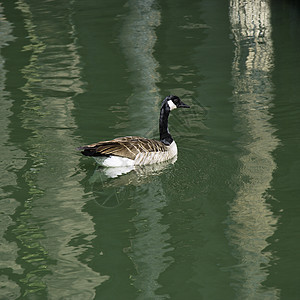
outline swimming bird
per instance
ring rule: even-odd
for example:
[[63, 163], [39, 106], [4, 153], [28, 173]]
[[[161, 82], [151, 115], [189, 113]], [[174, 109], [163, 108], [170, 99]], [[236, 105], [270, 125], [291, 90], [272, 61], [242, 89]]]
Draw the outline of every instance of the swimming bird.
[[78, 148], [84, 156], [91, 156], [95, 159], [97, 163], [105, 167], [119, 167], [141, 165], [146, 165], [166, 161], [176, 156], [177, 154], [177, 146], [168, 129], [168, 118], [171, 111], [177, 108], [189, 108], [189, 106], [183, 103], [179, 97], [173, 95], [169, 95], [163, 100], [160, 112], [159, 123], [160, 141], [136, 136], [119, 137], [109, 141], [102, 141], [92, 144], [84, 146]]

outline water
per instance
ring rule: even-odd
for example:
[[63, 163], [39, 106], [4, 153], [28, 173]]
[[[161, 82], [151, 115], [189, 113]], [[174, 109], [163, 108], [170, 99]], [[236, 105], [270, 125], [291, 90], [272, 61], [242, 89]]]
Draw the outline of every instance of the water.
[[[300, 299], [299, 217], [299, 150], [300, 14], [299, 5], [292, 1], [162, 1], [147, 0], [113, 1], [20, 1], [5, 1], [0, 6], [0, 123], [1, 174], [0, 265], [0, 299], [289, 299]], [[180, 96], [192, 108], [171, 112], [170, 130], [179, 148], [178, 158], [170, 163], [141, 168], [114, 178], [107, 170], [98, 169], [92, 159], [82, 157], [75, 149], [81, 145], [125, 135], [139, 135], [158, 138], [157, 123], [161, 100], [170, 93]]]

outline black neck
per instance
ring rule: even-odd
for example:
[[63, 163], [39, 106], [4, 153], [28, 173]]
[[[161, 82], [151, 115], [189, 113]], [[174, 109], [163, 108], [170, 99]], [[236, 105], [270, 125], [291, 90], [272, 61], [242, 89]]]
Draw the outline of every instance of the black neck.
[[168, 129], [168, 119], [170, 111], [170, 109], [168, 105], [166, 104], [162, 106], [160, 113], [159, 125], [160, 135], [160, 141], [164, 143], [166, 145], [170, 145], [173, 141], [172, 137], [169, 132]]

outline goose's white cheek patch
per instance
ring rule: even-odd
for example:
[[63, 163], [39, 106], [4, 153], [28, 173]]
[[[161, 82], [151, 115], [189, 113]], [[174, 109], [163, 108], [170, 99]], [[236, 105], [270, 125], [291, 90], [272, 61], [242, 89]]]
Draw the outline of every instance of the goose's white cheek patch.
[[177, 107], [173, 102], [174, 101], [170, 100], [167, 102], [169, 106], [171, 111], [174, 109], [178, 108]]

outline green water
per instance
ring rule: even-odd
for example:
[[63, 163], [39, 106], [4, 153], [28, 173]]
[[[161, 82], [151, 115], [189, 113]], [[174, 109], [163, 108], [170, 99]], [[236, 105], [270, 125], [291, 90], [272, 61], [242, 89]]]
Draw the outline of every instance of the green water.
[[[0, 137], [1, 160], [0, 193], [1, 197], [0, 240], [0, 299], [223, 299], [300, 299], [300, 241], [299, 236], [300, 118], [300, 9], [296, 1], [222, 1], [210, 0], [160, 1], [148, 0], [56, 1], [19, 0], [1, 2], [0, 7]], [[125, 135], [140, 135], [158, 139], [158, 115], [162, 98], [171, 93], [179, 96], [192, 108], [172, 112], [169, 127], [179, 149], [178, 160], [163, 165], [141, 168], [111, 179], [106, 170], [98, 169], [92, 159], [81, 156], [76, 150], [77, 146]]]

